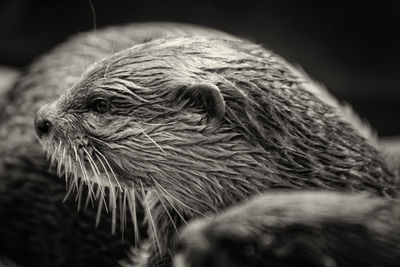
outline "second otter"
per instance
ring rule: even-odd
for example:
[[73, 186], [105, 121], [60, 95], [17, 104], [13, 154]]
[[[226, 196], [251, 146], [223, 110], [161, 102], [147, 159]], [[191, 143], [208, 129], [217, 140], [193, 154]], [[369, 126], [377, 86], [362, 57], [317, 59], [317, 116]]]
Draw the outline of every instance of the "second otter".
[[81, 80], [56, 101], [41, 108], [36, 116], [35, 125], [42, 144], [49, 156], [68, 172], [86, 179], [89, 186], [95, 183], [106, 187], [115, 188], [125, 197], [141, 194], [146, 208], [151, 231], [151, 256], [137, 264], [169, 266], [178, 227], [192, 218], [221, 210], [258, 193], [278, 188], [318, 188], [351, 191], [365, 191], [384, 196], [394, 196], [399, 184], [379, 153], [341, 113], [339, 108], [308, 88], [309, 81], [279, 57], [259, 46], [246, 41], [211, 37], [179, 37], [162, 39], [138, 45], [115, 54], [95, 64], [82, 76]]

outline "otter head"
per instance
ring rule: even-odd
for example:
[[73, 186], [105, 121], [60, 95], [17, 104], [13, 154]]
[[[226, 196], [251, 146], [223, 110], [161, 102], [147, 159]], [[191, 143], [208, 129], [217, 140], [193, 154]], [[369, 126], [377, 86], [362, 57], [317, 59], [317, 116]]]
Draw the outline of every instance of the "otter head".
[[[92, 183], [121, 188], [142, 188], [152, 190], [167, 204], [184, 213], [215, 211], [255, 193], [270, 188], [288, 188], [311, 187], [358, 189], [369, 186], [380, 191], [385, 184], [375, 180], [386, 175], [376, 151], [347, 123], [341, 120], [334, 109], [303, 88], [302, 79], [294, 74], [283, 60], [258, 46], [244, 41], [199, 37], [181, 37], [171, 39], [162, 39], [138, 45], [115, 54], [93, 65], [78, 82], [56, 101], [41, 108], [35, 119], [36, 130], [44, 148], [52, 159], [59, 162], [59, 169], [63, 168]], [[373, 170], [365, 176], [366, 169]]]

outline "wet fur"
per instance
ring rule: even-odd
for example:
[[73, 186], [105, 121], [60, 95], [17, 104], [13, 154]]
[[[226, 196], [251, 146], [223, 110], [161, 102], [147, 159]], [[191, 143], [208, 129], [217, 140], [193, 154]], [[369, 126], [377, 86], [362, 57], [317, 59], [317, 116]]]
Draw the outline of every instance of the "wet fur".
[[[92, 65], [77, 83], [56, 101], [42, 108], [38, 114], [51, 120], [53, 127], [49, 136], [41, 139], [42, 144], [49, 154], [60, 162], [63, 153], [54, 147], [63, 147], [73, 158], [74, 148], [79, 149], [91, 182], [108, 177], [104, 172], [96, 174], [82, 148], [95, 155], [93, 163], [100, 167], [97, 155], [103, 155], [116, 175], [117, 183], [112, 179], [108, 186], [122, 186], [122, 191], [128, 190], [142, 195], [148, 221], [151, 239], [150, 256], [134, 266], [169, 265], [177, 228], [193, 217], [202, 216], [209, 212], [216, 212], [261, 192], [278, 188], [295, 189], [324, 189], [344, 191], [365, 191], [382, 196], [395, 196], [398, 188], [397, 179], [373, 144], [362, 136], [350, 121], [337, 111], [338, 105], [330, 105], [306, 88], [308, 80], [279, 57], [257, 45], [233, 38], [197, 37], [179, 37], [161, 39], [137, 45], [117, 53]], [[181, 97], [193, 83], [210, 82], [219, 88], [226, 104], [225, 116], [219, 124], [209, 123], [209, 114], [197, 100], [191, 101]], [[94, 112], [91, 104], [99, 97], [107, 100], [111, 105], [110, 111], [104, 114]]]

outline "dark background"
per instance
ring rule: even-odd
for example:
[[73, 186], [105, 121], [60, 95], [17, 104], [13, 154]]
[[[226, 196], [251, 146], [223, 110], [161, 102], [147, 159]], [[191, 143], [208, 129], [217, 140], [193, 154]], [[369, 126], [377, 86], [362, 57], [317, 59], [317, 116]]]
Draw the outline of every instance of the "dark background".
[[[381, 136], [400, 134], [400, 125], [398, 117], [400, 113], [400, 27], [400, 1], [371, 3], [364, 2], [354, 3], [335, 1], [320, 1], [313, 3], [306, 3], [302, 1], [260, 1], [256, 2], [248, 1], [167, 1], [159, 2], [148, 0], [135, 1], [63, 0], [0, 0], [0, 64], [18, 67], [24, 67], [38, 55], [64, 40], [68, 35], [94, 29], [94, 16], [96, 27], [114, 24], [137, 21], [171, 21], [195, 23], [220, 29], [258, 42], [278, 53], [291, 62], [300, 64], [313, 78], [322, 83], [337, 97], [352, 104], [355, 109], [375, 127]], [[91, 2], [95, 11], [95, 17], [92, 11]]]

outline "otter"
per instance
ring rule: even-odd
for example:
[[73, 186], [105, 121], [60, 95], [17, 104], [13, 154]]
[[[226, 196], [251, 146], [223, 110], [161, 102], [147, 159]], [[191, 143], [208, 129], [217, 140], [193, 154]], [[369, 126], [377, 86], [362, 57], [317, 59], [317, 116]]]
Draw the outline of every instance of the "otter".
[[323, 266], [327, 267], [340, 266], [397, 266], [400, 261], [400, 226], [399, 222], [400, 216], [399, 201], [394, 199], [381, 198], [359, 194], [355, 194], [332, 192], [301, 192], [273, 192], [259, 196], [245, 203], [235, 206], [214, 217], [200, 220], [195, 220], [181, 231], [180, 240], [177, 244], [176, 254], [174, 260], [174, 267], [210, 267], [239, 266], [243, 267], [272, 266]]
[[[37, 59], [24, 70], [12, 85], [12, 81], [2, 89], [0, 103], [0, 254], [22, 266], [110, 266], [125, 258], [130, 247], [134, 246], [137, 238], [132, 227], [125, 227], [125, 232], [120, 234], [120, 224], [113, 223], [113, 217], [105, 214], [104, 207], [100, 220], [101, 206], [92, 208], [91, 200], [85, 197], [86, 189], [82, 185], [77, 193], [71, 192], [66, 200], [66, 187], [63, 179], [57, 179], [57, 169], [53, 167], [49, 169], [49, 165], [37, 140], [33, 126], [34, 115], [41, 106], [57, 98], [67, 89], [77, 82], [87, 66], [111, 54], [140, 43], [148, 42], [155, 39], [176, 36], [205, 35], [228, 35], [216, 30], [209, 29], [199, 26], [159, 22], [161, 23], [135, 23], [109, 27], [73, 36]], [[145, 227], [142, 223], [142, 210], [139, 204], [137, 209], [140, 237], [145, 238]], [[127, 225], [131, 225], [127, 217]]]
[[[365, 192], [384, 197], [395, 197], [398, 189], [398, 179], [379, 151], [375, 141], [367, 127], [361, 126], [360, 120], [299, 71], [275, 54], [250, 41], [220, 36], [192, 36], [163, 38], [130, 47], [93, 64], [72, 87], [56, 100], [41, 107], [35, 118], [35, 126], [41, 145], [58, 168], [73, 177], [81, 177], [89, 187], [89, 193], [104, 202], [103, 191], [107, 188], [111, 189], [110, 207], [115, 210], [117, 198], [127, 199], [127, 205], [140, 195], [149, 226], [149, 240], [132, 256], [133, 266], [171, 266], [171, 260], [180, 227], [194, 218], [214, 214], [258, 194], [278, 189], [318, 189], [353, 192]], [[76, 178], [71, 178], [68, 186], [77, 187]]]

